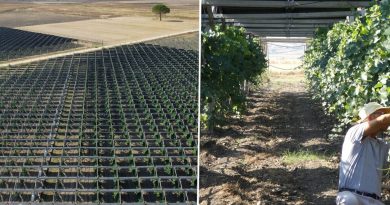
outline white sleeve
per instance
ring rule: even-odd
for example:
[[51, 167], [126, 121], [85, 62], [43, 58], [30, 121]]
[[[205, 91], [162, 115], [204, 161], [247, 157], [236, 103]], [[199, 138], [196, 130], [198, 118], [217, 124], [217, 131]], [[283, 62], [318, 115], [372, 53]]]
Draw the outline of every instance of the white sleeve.
[[361, 143], [361, 139], [362, 140], [364, 135], [364, 131], [366, 127], [368, 124], [369, 123], [365, 122], [363, 123], [362, 123], [355, 125], [349, 129], [346, 135], [346, 138], [352, 142], [354, 143], [357, 142]]

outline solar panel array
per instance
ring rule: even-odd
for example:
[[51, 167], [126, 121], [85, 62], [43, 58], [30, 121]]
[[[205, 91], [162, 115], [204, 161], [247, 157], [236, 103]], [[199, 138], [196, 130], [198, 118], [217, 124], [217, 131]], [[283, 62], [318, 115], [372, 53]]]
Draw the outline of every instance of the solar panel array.
[[0, 27], [0, 61], [5, 61], [29, 56], [45, 54], [52, 52], [60, 51], [74, 48], [79, 47], [76, 39], [67, 38], [46, 34], [31, 32], [12, 28]]
[[98, 51], [55, 58], [0, 70], [0, 203], [42, 203], [57, 204], [80, 203], [124, 203], [139, 204], [152, 203], [175, 204], [195, 204], [197, 195], [197, 162], [198, 52], [149, 44], [135, 44], [122, 46]]

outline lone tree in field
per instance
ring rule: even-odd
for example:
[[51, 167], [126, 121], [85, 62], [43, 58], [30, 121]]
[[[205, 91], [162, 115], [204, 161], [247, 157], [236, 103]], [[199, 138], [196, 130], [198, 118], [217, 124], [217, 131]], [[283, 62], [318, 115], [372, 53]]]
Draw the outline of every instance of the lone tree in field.
[[158, 4], [154, 6], [153, 5], [152, 12], [158, 14], [159, 14], [160, 22], [162, 19], [162, 14], [165, 14], [170, 13], [170, 8], [163, 4]]

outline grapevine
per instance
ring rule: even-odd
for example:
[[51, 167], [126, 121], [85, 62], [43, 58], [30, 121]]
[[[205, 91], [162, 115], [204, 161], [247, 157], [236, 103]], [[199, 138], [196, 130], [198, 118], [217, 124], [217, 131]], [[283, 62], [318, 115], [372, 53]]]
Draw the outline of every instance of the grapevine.
[[336, 24], [329, 30], [323, 29], [317, 30], [315, 37], [310, 43], [304, 57], [304, 67], [308, 82], [315, 99], [320, 100], [327, 113], [333, 115], [339, 120], [341, 125], [345, 125], [358, 120], [357, 115], [359, 108], [368, 102], [373, 101], [386, 105], [390, 104], [390, 69], [389, 65], [390, 53], [390, 1], [382, 1], [382, 5], [374, 5], [368, 9], [364, 16], [357, 17], [353, 23], [341, 22]]
[[203, 52], [201, 76], [201, 92], [202, 116], [201, 120], [204, 127], [211, 129], [218, 125], [222, 124], [226, 117], [232, 114], [242, 113], [245, 109], [245, 92], [243, 92], [243, 82], [246, 81], [253, 83], [257, 83], [258, 76], [264, 72], [266, 67], [266, 61], [265, 56], [260, 45], [260, 39], [252, 37], [246, 33], [244, 28], [229, 26], [228, 27], [216, 26], [214, 30], [210, 30], [202, 33], [202, 52]]

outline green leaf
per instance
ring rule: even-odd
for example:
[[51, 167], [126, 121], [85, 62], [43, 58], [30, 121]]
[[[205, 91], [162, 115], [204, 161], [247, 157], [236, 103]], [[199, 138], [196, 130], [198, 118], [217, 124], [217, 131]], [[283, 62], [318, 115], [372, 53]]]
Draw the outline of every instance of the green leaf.
[[389, 62], [390, 54], [390, 25], [389, 21], [390, 9], [390, 1], [386, 0], [379, 5], [374, 5], [368, 9], [366, 15], [359, 18], [353, 23], [349, 24], [344, 22], [336, 23], [327, 33], [317, 31], [307, 47], [304, 57], [304, 63], [303, 67], [311, 89], [313, 94], [313, 98], [321, 101], [324, 108], [327, 112], [335, 115], [342, 124], [347, 124], [354, 120], [358, 119], [357, 114], [360, 107], [365, 103], [369, 101], [377, 101], [385, 104], [389, 102], [390, 94], [389, 88], [390, 84]]
[[382, 86], [384, 85], [380, 82], [379, 82], [373, 87], [377, 89], [378, 88], [384, 87]]
[[384, 33], [384, 35], [385, 35], [389, 36], [390, 34], [390, 28], [387, 28]]

